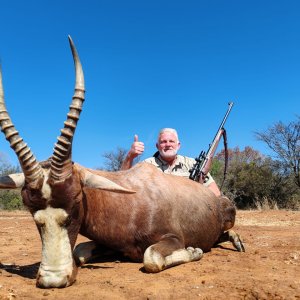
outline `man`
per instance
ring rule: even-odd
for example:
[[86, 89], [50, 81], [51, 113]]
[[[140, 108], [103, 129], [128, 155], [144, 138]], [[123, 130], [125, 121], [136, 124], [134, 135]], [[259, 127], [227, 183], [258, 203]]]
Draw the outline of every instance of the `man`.
[[[163, 128], [159, 133], [158, 139], [156, 145], [158, 150], [158, 154], [153, 157], [148, 158], [143, 161], [150, 163], [156, 166], [165, 173], [180, 176], [189, 177], [190, 174], [189, 171], [195, 164], [195, 159], [184, 156], [178, 155], [177, 153], [181, 146], [178, 137], [177, 130], [170, 128]], [[131, 168], [134, 158], [140, 155], [144, 152], [144, 143], [139, 141], [137, 135], [134, 136], [134, 141], [121, 167], [121, 170], [125, 170]], [[209, 173], [208, 173], [204, 182], [205, 187], [206, 186], [214, 192], [216, 196], [220, 196], [221, 193], [216, 183]]]

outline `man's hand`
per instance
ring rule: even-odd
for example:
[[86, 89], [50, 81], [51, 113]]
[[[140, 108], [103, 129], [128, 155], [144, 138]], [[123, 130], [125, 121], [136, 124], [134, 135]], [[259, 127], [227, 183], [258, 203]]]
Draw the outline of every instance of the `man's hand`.
[[121, 169], [122, 170], [126, 170], [131, 168], [133, 163], [134, 158], [135, 158], [139, 155], [141, 155], [144, 151], [144, 143], [139, 141], [138, 140], [138, 135], [135, 135], [134, 137], [134, 141], [129, 151], [122, 164]]
[[139, 141], [138, 140], [138, 135], [135, 135], [134, 138], [134, 142], [133, 142], [129, 151], [128, 156], [133, 159], [139, 155], [141, 155], [144, 151], [144, 143]]

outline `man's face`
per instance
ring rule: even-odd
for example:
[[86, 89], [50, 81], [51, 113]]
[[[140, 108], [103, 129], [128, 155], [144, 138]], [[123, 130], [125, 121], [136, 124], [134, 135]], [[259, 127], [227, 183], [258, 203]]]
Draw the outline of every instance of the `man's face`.
[[177, 138], [176, 134], [166, 131], [160, 135], [157, 143], [156, 146], [162, 158], [167, 161], [171, 161], [175, 158], [180, 147], [180, 143]]

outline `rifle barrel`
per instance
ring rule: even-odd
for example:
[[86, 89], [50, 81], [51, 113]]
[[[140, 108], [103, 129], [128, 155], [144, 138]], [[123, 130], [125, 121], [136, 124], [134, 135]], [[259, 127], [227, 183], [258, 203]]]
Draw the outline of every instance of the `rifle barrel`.
[[229, 106], [227, 111], [220, 126], [218, 131], [223, 128], [224, 125], [233, 106], [234, 103], [233, 102], [229, 102], [228, 104]]

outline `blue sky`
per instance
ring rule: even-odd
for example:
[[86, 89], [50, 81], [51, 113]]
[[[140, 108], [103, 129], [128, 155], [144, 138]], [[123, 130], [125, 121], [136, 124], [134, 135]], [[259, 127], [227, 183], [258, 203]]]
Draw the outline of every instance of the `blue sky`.
[[[143, 159], [155, 153], [155, 142], [159, 129], [165, 127], [177, 127], [182, 145], [181, 154], [193, 157], [208, 147], [227, 109], [229, 101], [234, 101], [234, 106], [226, 124], [229, 148], [251, 146], [265, 154], [270, 153], [265, 145], [255, 139], [254, 132], [265, 130], [277, 121], [290, 122], [295, 120], [300, 111], [300, 1], [200, 1], [112, 1], [32, 1], [11, 1], [1, 1], [0, 20], [0, 55], [6, 104], [16, 128], [40, 161], [51, 156], [54, 144], [63, 126], [74, 89], [74, 69], [67, 36], [71, 35], [79, 53], [85, 74], [86, 88], [86, 100], [73, 142], [73, 160], [88, 167], [98, 167], [103, 165], [103, 153], [121, 147], [129, 149], [135, 133], [144, 142], [146, 148]], [[16, 164], [18, 160], [2, 134], [0, 149], [11, 163]]]

